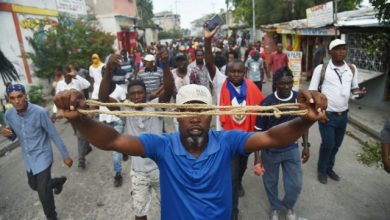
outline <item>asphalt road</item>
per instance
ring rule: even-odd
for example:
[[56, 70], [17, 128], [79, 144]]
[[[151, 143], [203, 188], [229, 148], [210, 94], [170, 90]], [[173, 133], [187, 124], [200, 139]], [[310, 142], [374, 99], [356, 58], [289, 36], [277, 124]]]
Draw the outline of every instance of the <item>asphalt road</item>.
[[[335, 170], [341, 177], [341, 182], [336, 182], [329, 179], [328, 184], [324, 185], [318, 182], [316, 176], [316, 166], [320, 141], [317, 124], [310, 129], [311, 156], [308, 162], [303, 165], [303, 189], [295, 208], [297, 214], [307, 219], [320, 220], [324, 219], [361, 220], [386, 220], [390, 219], [390, 175], [374, 167], [366, 167], [357, 162], [355, 155], [361, 149], [361, 145], [351, 137], [346, 136], [337, 158]], [[111, 162], [111, 153], [95, 149], [87, 157], [87, 170], [81, 170], [77, 169], [77, 150], [76, 139], [69, 124], [61, 121], [56, 124], [59, 133], [68, 147], [75, 162], [73, 168], [68, 168], [62, 163], [60, 155], [54, 146], [55, 162], [52, 169], [53, 176], [67, 175], [68, 179], [61, 194], [55, 197], [58, 215], [60, 219], [92, 220], [97, 219], [108, 220], [134, 219], [130, 203], [130, 161], [124, 162], [124, 179], [123, 186], [119, 188], [113, 188], [113, 172]], [[0, 220], [34, 220], [45, 219], [37, 194], [29, 188], [22, 162], [20, 147], [0, 158]], [[261, 179], [253, 175], [250, 167], [245, 174], [243, 182], [246, 194], [240, 201], [241, 219], [245, 220], [258, 219], [268, 219], [269, 206]], [[148, 219], [159, 219], [159, 206], [154, 202]], [[364, 135], [352, 127], [347, 129], [356, 135]], [[283, 196], [283, 189], [280, 183], [280, 195]], [[250, 157], [249, 165], [253, 164], [253, 156]]]

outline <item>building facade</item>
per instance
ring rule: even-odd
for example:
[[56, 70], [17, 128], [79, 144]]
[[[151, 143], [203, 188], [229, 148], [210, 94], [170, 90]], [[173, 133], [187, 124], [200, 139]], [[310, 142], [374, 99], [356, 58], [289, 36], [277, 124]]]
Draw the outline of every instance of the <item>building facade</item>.
[[99, 22], [103, 30], [112, 34], [117, 37], [115, 42], [114, 48], [120, 50], [124, 49], [130, 52], [133, 49], [137, 47], [137, 27], [139, 18], [137, 16], [137, 8], [135, 0], [114, 0], [104, 1], [90, 0], [86, 0], [89, 15], [90, 14], [94, 14]]
[[152, 20], [153, 20], [154, 23], [163, 29], [163, 31], [169, 31], [175, 29], [180, 29], [180, 15], [172, 13], [173, 12], [168, 11], [164, 11], [164, 12], [155, 13], [155, 15]]

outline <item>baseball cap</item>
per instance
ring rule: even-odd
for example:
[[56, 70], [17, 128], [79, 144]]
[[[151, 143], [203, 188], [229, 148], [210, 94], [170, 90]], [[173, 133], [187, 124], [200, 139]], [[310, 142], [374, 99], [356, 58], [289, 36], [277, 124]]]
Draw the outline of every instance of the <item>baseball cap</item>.
[[336, 47], [342, 45], [346, 45], [346, 42], [344, 40], [338, 39], [334, 39], [336, 40], [331, 41], [329, 45], [329, 50], [331, 50]]
[[155, 61], [155, 57], [153, 55], [149, 54], [147, 54], [144, 58], [145, 61]]
[[209, 91], [205, 86], [194, 84], [188, 84], [190, 85], [185, 85], [180, 88], [177, 94], [176, 99], [176, 104], [183, 104], [189, 102], [196, 101], [203, 102], [203, 103], [211, 105], [212, 103], [212, 97]]

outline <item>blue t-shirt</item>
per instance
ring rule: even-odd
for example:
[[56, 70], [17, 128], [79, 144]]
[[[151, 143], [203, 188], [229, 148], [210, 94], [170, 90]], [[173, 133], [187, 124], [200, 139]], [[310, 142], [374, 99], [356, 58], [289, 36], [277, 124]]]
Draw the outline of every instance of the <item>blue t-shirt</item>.
[[[273, 116], [265, 116], [257, 117], [256, 120], [255, 130], [260, 131], [265, 131], [275, 126], [294, 119], [298, 116], [288, 115], [284, 115], [279, 118], [277, 118]], [[261, 104], [261, 106], [265, 106], [281, 104], [286, 103], [297, 103], [297, 101], [298, 93], [294, 91], [291, 91], [291, 95], [287, 98], [286, 99], [282, 99], [277, 96], [277, 92], [275, 90], [275, 92], [269, 95], [265, 98]], [[269, 151], [274, 152], [284, 152], [292, 149], [298, 147], [298, 146], [297, 142], [294, 143], [289, 145], [283, 148], [271, 149], [269, 149]]]
[[224, 131], [214, 131], [210, 130], [208, 145], [198, 158], [194, 157], [182, 144], [178, 132], [162, 135], [148, 134], [144, 134], [139, 137], [144, 146], [145, 156], [154, 160], [158, 165], [160, 172], [161, 202], [161, 220], [181, 219], [185, 220], [200, 219], [219, 219], [223, 220], [231, 218], [232, 195], [232, 191], [230, 167], [230, 161], [232, 157], [238, 154], [247, 155], [244, 151], [244, 145], [252, 133], [248, 133], [236, 130]]

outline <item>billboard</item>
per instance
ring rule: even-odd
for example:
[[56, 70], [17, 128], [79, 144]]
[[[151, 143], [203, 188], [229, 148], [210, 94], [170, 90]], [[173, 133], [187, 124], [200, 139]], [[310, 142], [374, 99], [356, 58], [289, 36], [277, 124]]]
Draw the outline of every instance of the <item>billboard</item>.
[[306, 9], [306, 14], [308, 23], [308, 27], [319, 27], [334, 23], [333, 22], [333, 2], [332, 1], [319, 5], [317, 5], [311, 8]]

